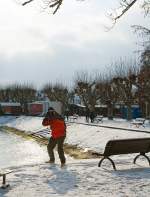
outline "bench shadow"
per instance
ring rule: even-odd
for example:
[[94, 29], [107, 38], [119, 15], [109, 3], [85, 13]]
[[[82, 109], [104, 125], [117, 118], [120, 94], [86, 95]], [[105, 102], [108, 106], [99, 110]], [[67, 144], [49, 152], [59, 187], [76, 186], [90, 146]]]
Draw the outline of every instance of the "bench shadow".
[[5, 189], [0, 188], [0, 197], [6, 196], [6, 195], [11, 189], [10, 185], [9, 187], [8, 187]]
[[[46, 184], [50, 189], [50, 193], [63, 195], [67, 193], [67, 192], [76, 188], [77, 186], [77, 184], [76, 171], [68, 169], [65, 167], [61, 169], [60, 166], [56, 165], [57, 166], [50, 167], [44, 164], [40, 165], [37, 165], [38, 166], [39, 166], [41, 170], [41, 174], [37, 174], [32, 173], [32, 168], [33, 166], [37, 166], [35, 165], [27, 165], [30, 169], [26, 171], [24, 168], [16, 169], [16, 170], [13, 174], [13, 178], [8, 178], [7, 184], [8, 182], [10, 185], [8, 188], [4, 189], [0, 188], [0, 197], [3, 197], [7, 195], [7, 193], [9, 193], [14, 192], [15, 188], [21, 185], [24, 185], [25, 183], [26, 187], [27, 187], [35, 189], [36, 185], [39, 184], [37, 181], [40, 177], [42, 183]], [[33, 186], [32, 184], [33, 182]]]
[[125, 163], [128, 165], [126, 167], [122, 168], [122, 166], [117, 163], [119, 165], [116, 165], [116, 170], [113, 169], [113, 165], [112, 167], [111, 165], [107, 163], [106, 165], [101, 166], [102, 169], [107, 172], [112, 174], [112, 175], [128, 179], [128, 178], [131, 179], [131, 178], [134, 179], [140, 179], [138, 178], [142, 179], [142, 178], [146, 179], [150, 179], [150, 167], [148, 166], [138, 164], [130, 165], [129, 163]]
[[144, 167], [140, 165], [136, 165], [137, 167], [123, 169], [119, 169], [115, 171], [112, 171], [112, 174], [118, 177], [120, 177], [126, 179], [136, 179], [134, 180], [139, 179], [137, 180], [142, 179], [150, 179], [150, 169], [149, 167], [145, 167], [144, 165]]

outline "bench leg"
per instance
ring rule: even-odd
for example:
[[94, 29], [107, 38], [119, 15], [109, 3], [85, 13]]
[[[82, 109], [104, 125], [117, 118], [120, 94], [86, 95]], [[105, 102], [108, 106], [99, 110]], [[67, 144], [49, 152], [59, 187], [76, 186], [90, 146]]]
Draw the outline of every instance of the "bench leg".
[[140, 156], [144, 156], [148, 161], [150, 166], [150, 160], [148, 156], [144, 153], [141, 153], [135, 157], [133, 162], [135, 165], [137, 158]]
[[2, 184], [5, 185], [6, 183], [6, 174], [3, 175], [3, 180]]
[[114, 170], [116, 170], [115, 164], [111, 158], [107, 157], [104, 157], [99, 161], [98, 166], [99, 167], [100, 167], [104, 159], [108, 159], [111, 163], [113, 166]]
[[6, 184], [6, 174], [3, 174], [3, 179], [1, 188], [4, 189], [8, 187], [9, 185], [10, 184]]

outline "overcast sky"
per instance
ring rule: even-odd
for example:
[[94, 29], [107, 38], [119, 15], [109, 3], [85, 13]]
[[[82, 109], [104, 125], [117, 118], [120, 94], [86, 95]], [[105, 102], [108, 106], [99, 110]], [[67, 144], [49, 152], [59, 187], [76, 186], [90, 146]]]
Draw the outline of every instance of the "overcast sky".
[[23, 8], [18, 2], [21, 0], [0, 0], [0, 85], [11, 84], [17, 82], [22, 83], [27, 82], [31, 82], [38, 88], [49, 82], [61, 81], [69, 84], [73, 79], [74, 73], [81, 70], [86, 70], [92, 72], [96, 70], [103, 72], [106, 67], [121, 57], [132, 58], [138, 55], [133, 52], [138, 49], [136, 42], [138, 41], [137, 36], [133, 32], [131, 25], [135, 24], [148, 26], [148, 19], [143, 16], [142, 10], [135, 6], [128, 14], [123, 17], [111, 31], [106, 32], [104, 26], [110, 25], [110, 22], [106, 16], [107, 12], [116, 7], [118, 0], [107, 0], [103, 1], [95, 0], [87, 0], [83, 2], [72, 0], [64, 0], [64, 3], [59, 11], [54, 15], [41, 9], [41, 4], [35, 5], [33, 3]]

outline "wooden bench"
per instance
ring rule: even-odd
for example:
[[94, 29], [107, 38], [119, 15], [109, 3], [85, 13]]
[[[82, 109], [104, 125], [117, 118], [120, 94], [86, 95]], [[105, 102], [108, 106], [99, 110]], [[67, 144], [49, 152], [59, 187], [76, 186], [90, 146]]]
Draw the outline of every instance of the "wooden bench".
[[131, 125], [135, 125], [138, 129], [140, 126], [146, 127], [144, 126], [145, 120], [144, 118], [138, 118], [134, 119], [131, 123]]
[[10, 186], [8, 185], [10, 184], [6, 184], [6, 175], [11, 173], [12, 171], [9, 170], [5, 171], [1, 171], [0, 169], [0, 178], [2, 176], [3, 177], [2, 184], [1, 188], [4, 189]]
[[140, 156], [144, 156], [148, 161], [150, 166], [150, 160], [148, 156], [144, 153], [150, 152], [150, 138], [133, 138], [131, 139], [121, 139], [111, 140], [107, 142], [105, 149], [103, 154], [99, 154], [103, 157], [99, 160], [98, 167], [100, 167], [104, 159], [108, 159], [111, 163], [113, 166], [114, 170], [116, 170], [115, 164], [113, 160], [109, 157], [112, 155], [128, 154], [135, 153], [140, 153], [134, 158], [133, 162], [135, 165], [137, 158]]

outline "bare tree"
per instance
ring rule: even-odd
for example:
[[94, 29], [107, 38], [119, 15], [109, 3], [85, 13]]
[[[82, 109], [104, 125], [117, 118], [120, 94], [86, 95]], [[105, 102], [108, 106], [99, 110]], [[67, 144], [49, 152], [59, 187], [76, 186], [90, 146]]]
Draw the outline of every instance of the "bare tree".
[[27, 103], [34, 101], [36, 98], [36, 90], [32, 84], [11, 84], [13, 85], [9, 85], [4, 88], [0, 89], [0, 101], [3, 102], [18, 102], [20, 103], [22, 107], [24, 112], [27, 112]]
[[[133, 27], [135, 32], [140, 38], [140, 43], [139, 43], [142, 48], [140, 52], [141, 57], [140, 60], [141, 68], [140, 72], [138, 76], [138, 85], [139, 103], [142, 110], [143, 116], [150, 118], [150, 29], [146, 28], [146, 27], [134, 25]], [[141, 40], [142, 37], [142, 42]]]
[[97, 105], [101, 106], [103, 104], [107, 106], [107, 115], [109, 119], [113, 119], [113, 115], [115, 103], [117, 102], [118, 92], [113, 88], [112, 83], [113, 76], [113, 72], [109, 73], [105, 73], [103, 74], [99, 73], [94, 76], [95, 75], [90, 75], [86, 72], [78, 72], [76, 76], [76, 79], [75, 84], [76, 84], [75, 88], [76, 92], [79, 96], [80, 97], [82, 102], [86, 107], [87, 111], [93, 112], [94, 110], [95, 112], [95, 106]]
[[148, 48], [148, 45], [142, 53], [141, 56], [141, 68], [140, 73], [138, 77], [139, 96], [140, 100], [140, 105], [142, 109], [144, 117], [150, 118], [150, 44]]
[[120, 60], [116, 66], [115, 68], [116, 70], [116, 77], [113, 78], [113, 88], [117, 90], [114, 91], [118, 91], [118, 102], [123, 103], [127, 106], [127, 119], [130, 120], [132, 119], [132, 113], [131, 106], [136, 102], [135, 95], [136, 97], [137, 85], [137, 77], [139, 72], [139, 68], [138, 68], [136, 63], [135, 61], [127, 62]]
[[150, 65], [150, 29], [147, 28], [142, 26], [136, 25], [132, 26], [132, 29], [133, 27], [135, 33], [137, 33], [138, 37], [139, 35], [141, 39], [142, 37], [142, 41], [139, 42], [141, 43], [139, 43], [142, 48], [141, 53], [141, 61], [142, 65]]
[[125, 15], [135, 4], [139, 4], [140, 8], [142, 8], [144, 10], [145, 16], [148, 16], [150, 13], [150, 0], [144, 0], [140, 2], [139, 0], [120, 0], [119, 3], [119, 7], [115, 9], [108, 14], [108, 16], [112, 21], [112, 25], [113, 23], [112, 28], [120, 18], [124, 16], [122, 15]]
[[103, 82], [103, 91], [101, 93], [101, 103], [107, 105], [107, 113], [108, 119], [113, 119], [114, 113], [114, 107], [116, 103], [116, 99], [115, 94], [116, 93], [114, 87], [113, 89], [112, 83], [113, 73], [109, 74], [106, 74], [105, 76], [105, 80]]
[[2, 102], [6, 101], [4, 100], [5, 96], [5, 92], [4, 88], [1, 87], [0, 90], [0, 101]]
[[139, 103], [141, 107], [143, 114], [146, 118], [150, 118], [150, 66], [142, 66], [140, 72], [140, 74], [138, 76], [138, 86], [139, 92], [138, 90], [139, 98]]
[[57, 101], [61, 102], [63, 107], [62, 110], [64, 114], [65, 110], [69, 108], [69, 105], [71, 100], [73, 96], [73, 94], [72, 90], [71, 90], [66, 86], [61, 83], [55, 83], [54, 85], [51, 83], [49, 83], [43, 86], [42, 90], [48, 97], [51, 101]]
[[90, 111], [91, 112], [95, 112], [95, 106], [99, 101], [101, 98], [102, 88], [103, 90], [102, 79], [100, 74], [98, 78], [98, 75], [96, 74], [93, 78], [93, 75], [89, 75], [89, 73], [85, 71], [79, 71], [81, 72], [77, 72], [75, 78], [75, 92], [77, 93], [81, 100], [83, 104], [84, 106], [85, 104], [86, 109]]

